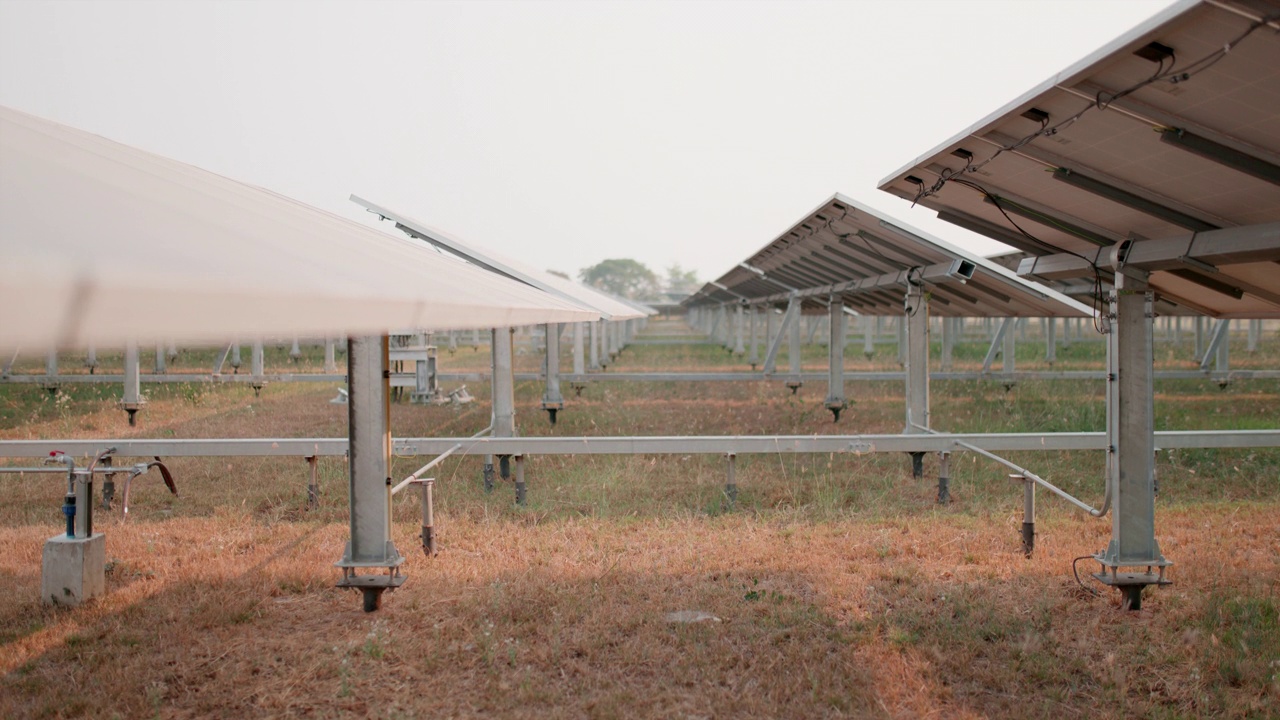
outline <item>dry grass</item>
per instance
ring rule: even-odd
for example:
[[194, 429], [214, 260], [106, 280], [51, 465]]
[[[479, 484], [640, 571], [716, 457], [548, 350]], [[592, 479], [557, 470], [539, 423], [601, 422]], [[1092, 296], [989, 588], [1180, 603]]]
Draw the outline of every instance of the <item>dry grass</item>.
[[[529, 508], [514, 508], [509, 486], [486, 496], [479, 487], [479, 459], [448, 461], [439, 470], [437, 525], [443, 553], [431, 560], [416, 550], [416, 498], [397, 498], [395, 533], [410, 579], [375, 615], [361, 614], [357, 597], [332, 588], [345, 536], [345, 470], [339, 458], [320, 462], [325, 495], [318, 510], [305, 511], [306, 464], [296, 459], [173, 460], [182, 496], [172, 497], [151, 477], [140, 481], [130, 522], [99, 515], [108, 537], [108, 596], [81, 609], [53, 610], [37, 601], [41, 542], [58, 531], [59, 487], [47, 477], [0, 477], [7, 493], [0, 514], [0, 717], [474, 717], [1275, 717], [1280, 696], [1280, 452], [1187, 451], [1161, 454], [1158, 534], [1177, 584], [1151, 594], [1141, 613], [1121, 613], [1115, 595], [1086, 595], [1070, 576], [1071, 559], [1104, 547], [1110, 527], [1044, 499], [1035, 558], [1019, 554], [1020, 495], [997, 468], [965, 457], [956, 461], [952, 506], [934, 505], [932, 479], [912, 480], [902, 457], [828, 456], [741, 458], [737, 506], [724, 502], [722, 461], [695, 457], [532, 457]], [[540, 387], [522, 382], [518, 399], [525, 434], [896, 432], [901, 426], [901, 387], [883, 383], [850, 383], [851, 413], [836, 426], [817, 402], [826, 387], [805, 387], [796, 399], [772, 383], [592, 385], [552, 430], [535, 410]], [[248, 388], [217, 387], [197, 395], [157, 387], [137, 429], [129, 429], [109, 393], [46, 401], [37, 388], [0, 388], [0, 405], [22, 419], [0, 426], [0, 436], [338, 436], [345, 431], [345, 409], [327, 404], [332, 386], [276, 384], [255, 399]], [[1100, 386], [1025, 382], [1009, 392], [979, 383], [935, 383], [935, 424], [948, 429], [1102, 429]], [[1280, 383], [1250, 382], [1220, 390], [1208, 383], [1163, 383], [1157, 411], [1163, 427], [1273, 427], [1280, 403]], [[466, 435], [487, 423], [487, 387], [470, 387], [481, 401], [466, 409], [395, 407], [397, 434]], [[1092, 453], [1025, 454], [1016, 458], [1079, 493], [1097, 496], [1101, 461]], [[637, 347], [624, 354], [618, 368], [660, 368], [671, 348]], [[704, 610], [722, 621], [685, 625], [665, 622], [667, 612]]]

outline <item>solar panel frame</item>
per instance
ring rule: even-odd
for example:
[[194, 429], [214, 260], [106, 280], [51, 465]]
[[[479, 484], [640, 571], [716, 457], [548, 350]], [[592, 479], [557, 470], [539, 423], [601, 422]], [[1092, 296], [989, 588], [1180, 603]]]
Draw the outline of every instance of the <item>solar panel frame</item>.
[[827, 313], [830, 297], [837, 297], [859, 315], [901, 316], [908, 273], [964, 261], [974, 273], [964, 283], [931, 278], [926, 281], [933, 298], [932, 314], [946, 316], [985, 317], [1026, 316], [1079, 317], [1091, 314], [1090, 308], [1035, 282], [1018, 277], [1012, 271], [912, 227], [837, 192], [811, 211], [793, 226], [685, 301], [686, 305], [746, 302], [754, 304], [784, 305], [793, 293], [800, 295], [802, 312], [809, 314]]
[[[1174, 67], [1197, 69], [1196, 62], [1243, 36], [1262, 16], [1280, 17], [1280, 2], [1185, 0], [1166, 9], [883, 179], [879, 188], [938, 211], [941, 218], [1037, 255], [1059, 252], [1088, 254], [1102, 242], [1160, 240], [1195, 231], [1256, 226], [1280, 219], [1280, 57], [1280, 21], [1252, 32], [1216, 61], [1203, 63], [1188, 81], [1153, 82], [1113, 100], [1113, 94], [1151, 76], [1161, 66], [1134, 54], [1154, 41], [1175, 50]], [[1154, 272], [1149, 280], [1164, 303], [1219, 317], [1280, 317], [1280, 277], [1262, 267], [1245, 264], [1210, 269], [1194, 262]], [[1052, 132], [1028, 139], [1040, 126], [1032, 109], [1048, 114], [1047, 127], [1054, 127], [1100, 98], [1105, 102]], [[1200, 142], [1198, 152], [1168, 136], [1187, 132]], [[920, 179], [928, 189], [947, 177], [936, 192], [921, 194], [922, 186], [906, 178]]]

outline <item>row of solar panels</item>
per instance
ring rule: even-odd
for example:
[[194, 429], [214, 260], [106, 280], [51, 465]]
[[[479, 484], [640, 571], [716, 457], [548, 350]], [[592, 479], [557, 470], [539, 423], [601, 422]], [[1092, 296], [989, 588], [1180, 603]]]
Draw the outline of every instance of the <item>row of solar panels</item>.
[[[811, 312], [837, 297], [859, 314], [900, 314], [903, 283], [933, 267], [932, 312], [945, 315], [1073, 315], [1090, 310], [1048, 287], [1075, 293], [1087, 302], [1124, 267], [1148, 272], [1162, 312], [1194, 312], [1220, 317], [1280, 317], [1280, 33], [1280, 3], [1257, 0], [1185, 0], [1169, 8], [882, 180], [880, 189], [937, 211], [940, 218], [1013, 247], [1025, 254], [1015, 274], [837, 194], [769, 244], [685, 301], [690, 305], [727, 302], [782, 302], [797, 290]], [[964, 284], [942, 265], [965, 262], [974, 271]]]
[[639, 318], [654, 310], [469, 247], [418, 222], [376, 209], [418, 240], [385, 234], [260, 188], [11, 109], [0, 108], [0, 349], [106, 346], [131, 340], [167, 339], [184, 342], [224, 341], [236, 337], [385, 332], [405, 328], [440, 330]]

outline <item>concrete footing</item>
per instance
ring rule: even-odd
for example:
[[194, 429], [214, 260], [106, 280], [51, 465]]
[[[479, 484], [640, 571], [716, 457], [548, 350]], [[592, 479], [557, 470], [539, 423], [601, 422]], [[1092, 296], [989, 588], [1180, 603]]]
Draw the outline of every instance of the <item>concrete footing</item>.
[[100, 532], [86, 538], [69, 538], [64, 534], [50, 538], [44, 545], [41, 582], [41, 598], [45, 604], [76, 606], [88, 600], [105, 594], [105, 536]]

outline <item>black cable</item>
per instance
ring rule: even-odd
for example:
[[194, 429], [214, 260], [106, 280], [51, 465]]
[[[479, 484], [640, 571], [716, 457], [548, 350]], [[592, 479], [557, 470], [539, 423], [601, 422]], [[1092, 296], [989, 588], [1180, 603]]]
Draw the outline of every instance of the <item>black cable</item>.
[[1078, 585], [1084, 590], [1095, 597], [1099, 597], [1102, 595], [1097, 590], [1084, 584], [1078, 575], [1077, 566], [1078, 561], [1084, 559], [1092, 558], [1095, 556], [1089, 555], [1074, 558], [1072, 562], [1072, 568], [1073, 574]]
[[[1106, 334], [1101, 320], [1102, 308], [1103, 284], [1101, 270], [1095, 261], [1073, 251], [1064, 248], [1063, 252], [1073, 256], [1087, 263], [1093, 271], [1094, 279], [1094, 290], [1092, 299], [1093, 319], [1094, 329], [1100, 334]], [[1011, 225], [1027, 238], [1039, 245], [1049, 246], [1049, 244], [1041, 240], [1027, 231], [1013, 219], [1001, 204], [1008, 201], [992, 193], [976, 182], [962, 178], [952, 178], [958, 184], [977, 190], [989, 199]]]
[[1191, 63], [1184, 69], [1176, 70], [1176, 55], [1171, 55], [1169, 69], [1165, 71], [1165, 62], [1163, 57], [1155, 73], [1149, 77], [1129, 87], [1112, 94], [1104, 101], [1101, 92], [1096, 95], [1094, 101], [1073, 115], [1052, 126], [1048, 126], [1048, 119], [1041, 120], [1040, 129], [1007, 146], [1001, 146], [991, 156], [975, 165], [970, 157], [966, 161], [966, 167], [959, 171], [943, 170], [938, 180], [930, 187], [920, 182], [920, 190], [912, 202], [913, 206], [923, 199], [936, 193], [959, 173], [974, 173], [1003, 153], [1017, 150], [1039, 137], [1054, 135], [1072, 124], [1092, 109], [1106, 110], [1113, 102], [1154, 83], [1166, 80], [1172, 84], [1185, 82], [1214, 65], [1227, 55], [1229, 51], [1258, 29], [1280, 18], [1280, 13], [1275, 13], [1256, 22], [1235, 38], [1213, 52]]

